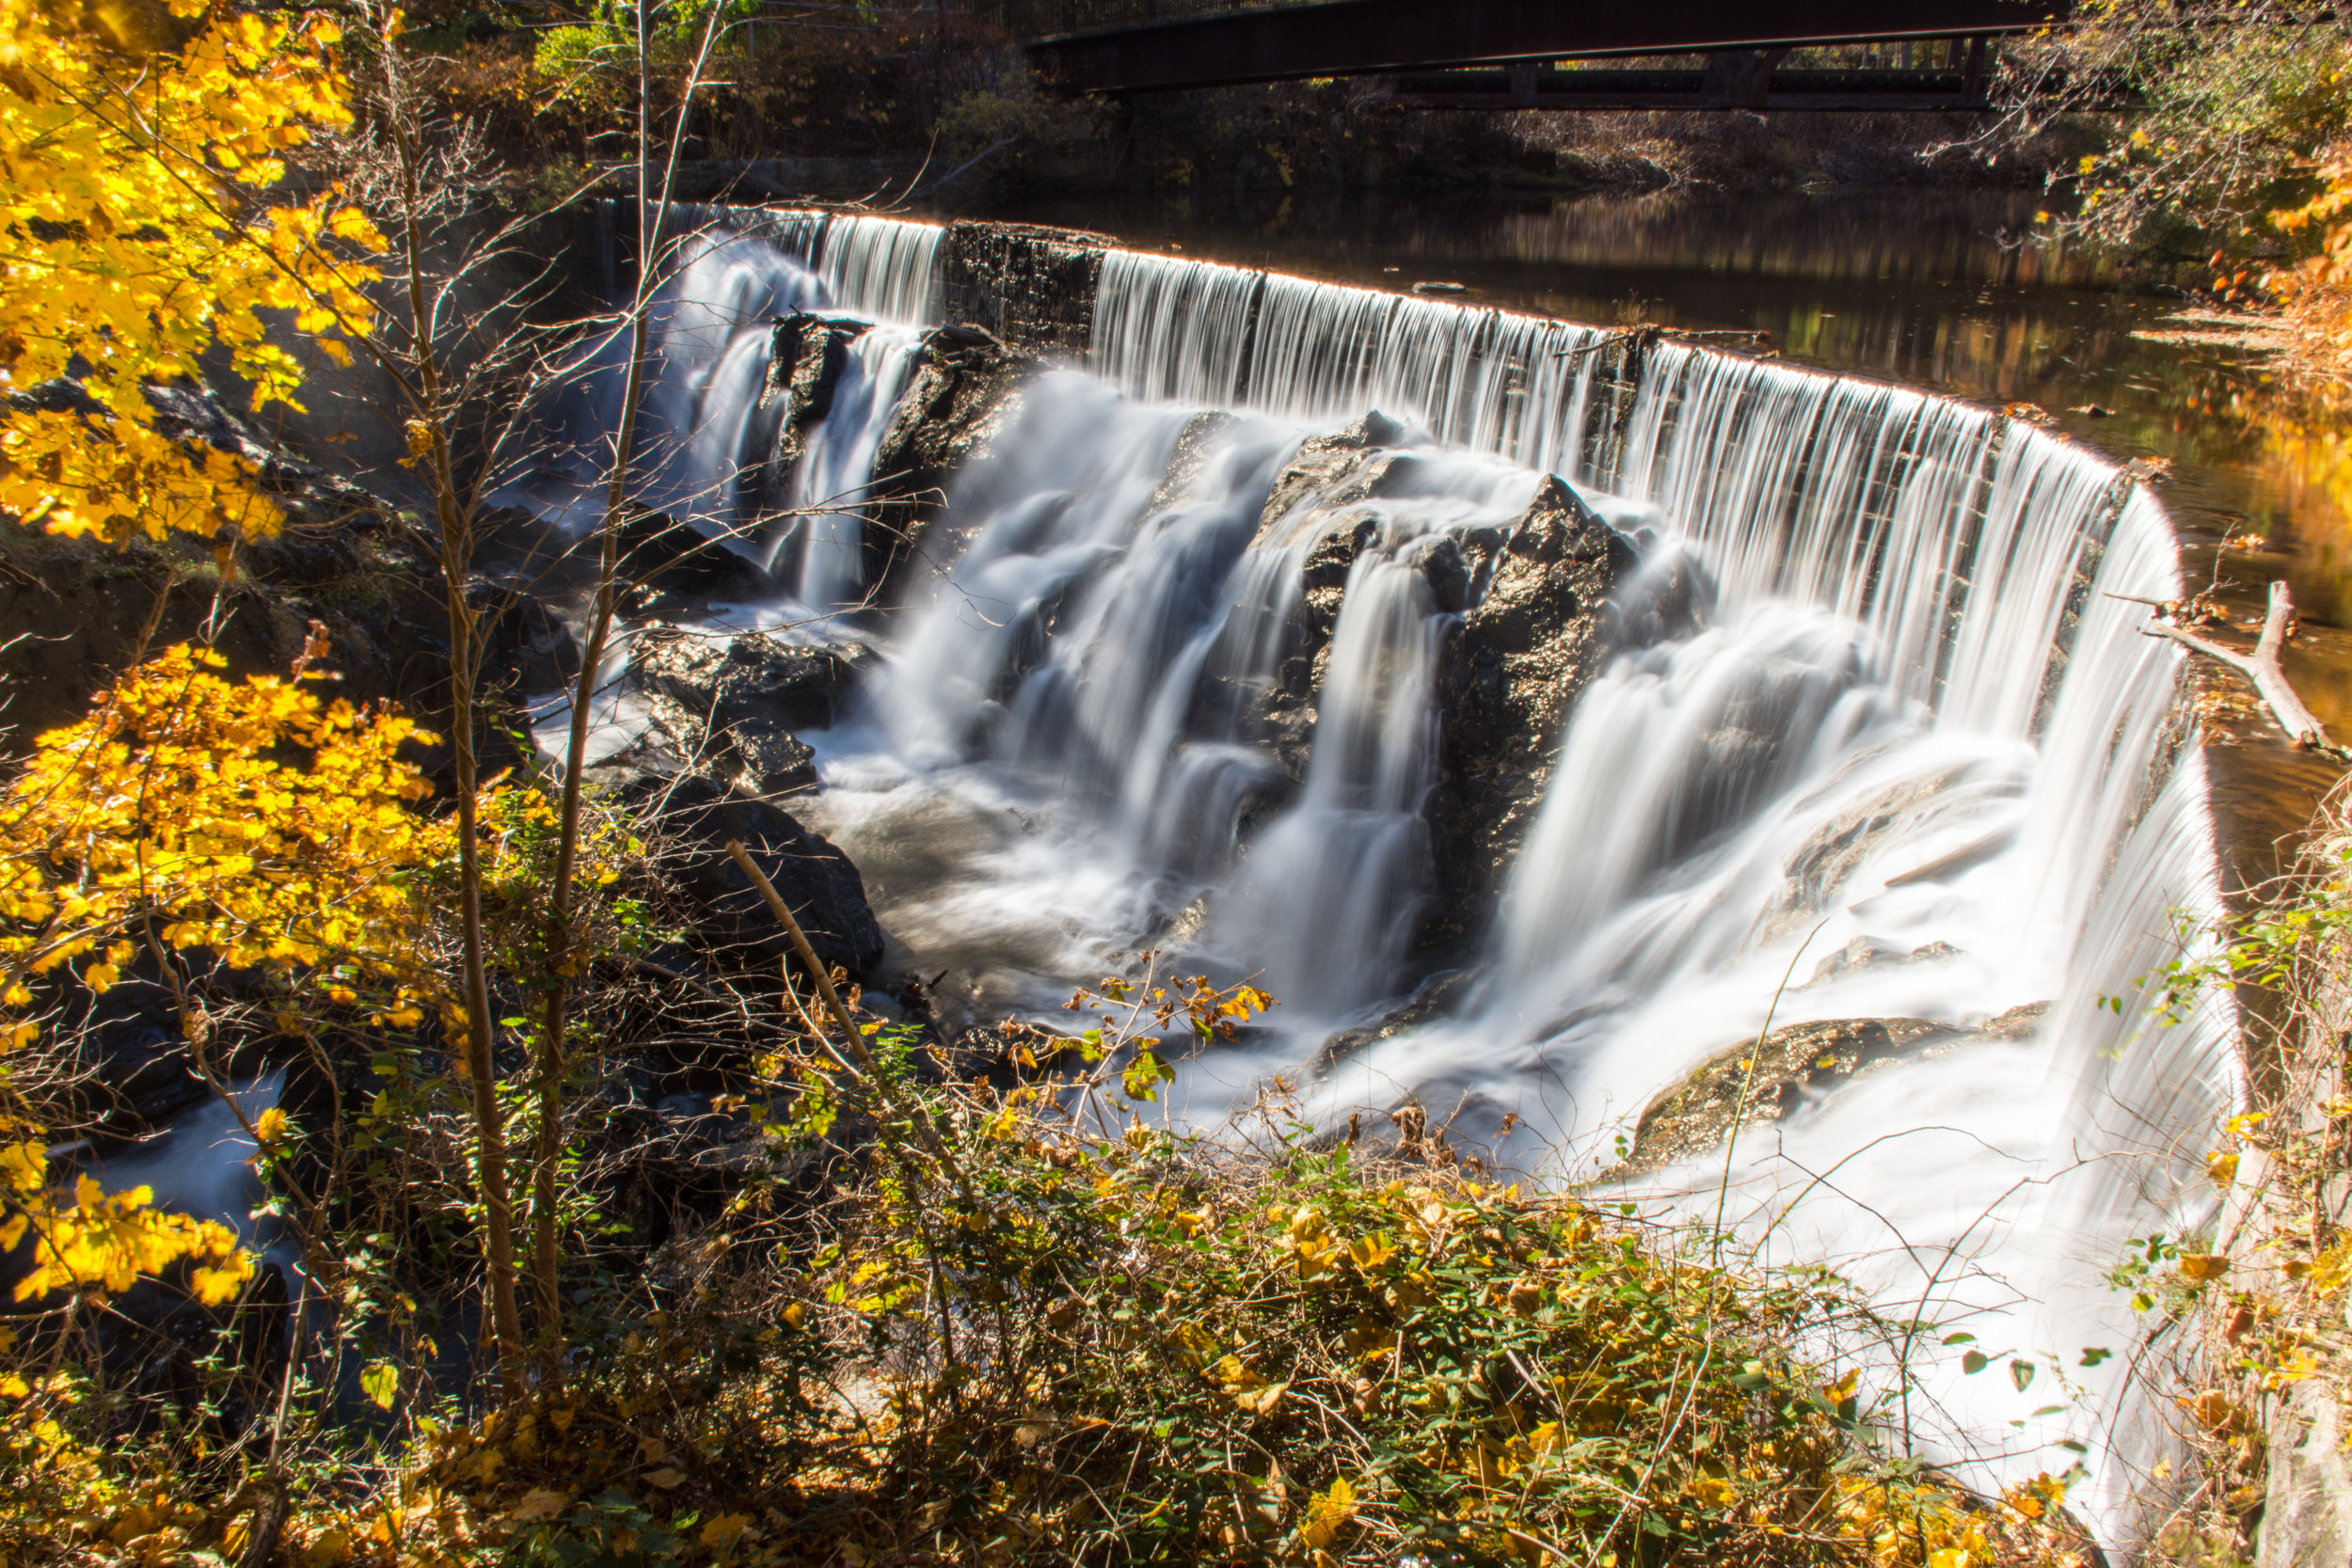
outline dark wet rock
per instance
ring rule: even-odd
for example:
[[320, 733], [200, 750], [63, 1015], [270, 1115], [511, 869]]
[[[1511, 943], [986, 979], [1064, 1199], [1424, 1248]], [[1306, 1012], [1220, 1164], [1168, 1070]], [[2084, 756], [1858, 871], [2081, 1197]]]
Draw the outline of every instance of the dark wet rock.
[[1312, 1060], [1311, 1070], [1319, 1077], [1343, 1061], [1375, 1044], [1417, 1028], [1449, 1013], [1469, 993], [1480, 976], [1480, 971], [1467, 968], [1443, 970], [1427, 977], [1406, 1001], [1375, 1022], [1333, 1033], [1325, 1041]]
[[1374, 410], [1340, 432], [1308, 436], [1271, 484], [1262, 514], [1259, 544], [1274, 542], [1314, 514], [1336, 510], [1373, 498], [1394, 455], [1390, 450], [1406, 435], [1402, 422]]
[[665, 514], [646, 513], [630, 516], [623, 526], [618, 578], [624, 585], [620, 606], [625, 619], [644, 619], [665, 612], [664, 606], [703, 604], [712, 600], [744, 600], [768, 596], [772, 588], [766, 572], [740, 551]]
[[739, 840], [794, 912], [821, 960], [862, 979], [876, 975], [884, 956], [884, 938], [869, 906], [858, 869], [840, 849], [772, 803], [733, 793], [710, 779], [689, 773], [666, 774], [654, 768], [614, 763], [596, 769], [596, 782], [629, 812], [650, 814], [647, 842], [657, 873], [671, 884], [692, 926], [689, 941], [697, 954], [719, 970], [768, 982], [790, 951], [789, 940], [753, 884], [725, 850], [728, 840]]
[[88, 1069], [95, 1128], [103, 1137], [141, 1137], [164, 1129], [180, 1113], [209, 1097], [210, 1090], [193, 1068], [172, 994], [150, 962], [144, 962], [98, 996], [68, 991], [62, 999], [73, 1015], [79, 1058]]
[[371, 514], [331, 523], [297, 515], [279, 537], [241, 547], [238, 577], [225, 584], [209, 549], [196, 540], [135, 541], [121, 548], [12, 526], [0, 530], [0, 615], [13, 634], [0, 652], [0, 679], [8, 692], [7, 746], [21, 750], [40, 732], [84, 717], [92, 697], [135, 660], [196, 635], [217, 613], [215, 647], [229, 659], [232, 674], [284, 674], [303, 650], [313, 620], [326, 626], [329, 652], [322, 666], [342, 677], [335, 693], [358, 702], [392, 698], [430, 717], [443, 702], [448, 668], [444, 597], [437, 563], [405, 531]]
[[775, 321], [767, 378], [760, 400], [761, 416], [780, 421], [768, 471], [761, 481], [762, 495], [771, 504], [783, 501], [790, 475], [802, 456], [808, 433], [819, 426], [829, 414], [853, 341], [872, 327], [872, 323], [857, 318], [800, 312]]
[[718, 639], [662, 627], [641, 633], [632, 650], [631, 670], [658, 721], [692, 766], [751, 794], [770, 796], [815, 786], [814, 752], [792, 732], [832, 726], [866, 656], [857, 645], [803, 646], [754, 632]]
[[1573, 705], [1597, 673], [1613, 639], [1609, 594], [1635, 562], [1630, 547], [1555, 478], [1547, 477], [1521, 519], [1510, 531], [1472, 530], [1457, 535], [1453, 551], [1432, 552], [1433, 594], [1460, 591], [1470, 602], [1444, 648], [1437, 687], [1443, 782], [1427, 807], [1438, 870], [1440, 911], [1422, 938], [1425, 947], [1454, 952], [1472, 942], [1489, 920], [1493, 902], [1538, 807]]
[[858, 644], [794, 644], [766, 633], [744, 633], [716, 638], [659, 626], [641, 634], [632, 652], [632, 668], [641, 685], [652, 695], [692, 712], [700, 721], [723, 725], [747, 718], [768, 718], [793, 729], [830, 727], [839, 717], [854, 681], [869, 660], [867, 650]]
[[1745, 1133], [1785, 1118], [1814, 1096], [1893, 1063], [1943, 1053], [1975, 1041], [2024, 1039], [2035, 1034], [2049, 1004], [2036, 1003], [2011, 1009], [1975, 1030], [1920, 1019], [1857, 1019], [1799, 1023], [1773, 1030], [1760, 1042], [1743, 1042], [1710, 1058], [1644, 1110], [1624, 1162], [1606, 1176], [1613, 1180], [1642, 1175], [1719, 1149], [1736, 1122]]
[[970, 540], [944, 513], [949, 483], [957, 470], [1004, 427], [1021, 384], [1039, 368], [1036, 358], [1009, 349], [994, 334], [966, 325], [937, 328], [929, 335], [875, 454], [866, 545], [866, 580], [880, 584], [881, 602], [897, 603], [919, 576], [946, 571]]
[[1015, 223], [965, 221], [951, 225], [943, 244], [941, 261], [945, 313], [948, 320], [978, 325], [1016, 351], [1082, 356], [1089, 344], [1096, 291], [1104, 254], [1118, 243], [1110, 236], [1088, 231]]
[[485, 582], [476, 596], [482, 615], [482, 633], [489, 643], [488, 665], [494, 679], [501, 679], [520, 693], [543, 693], [570, 686], [580, 669], [581, 650], [569, 626], [552, 608], [537, 596]]
[[773, 322], [771, 355], [761, 401], [787, 398], [795, 421], [805, 424], [818, 423], [829, 414], [841, 373], [848, 361], [850, 344], [871, 325], [861, 320], [809, 312], [796, 312]]

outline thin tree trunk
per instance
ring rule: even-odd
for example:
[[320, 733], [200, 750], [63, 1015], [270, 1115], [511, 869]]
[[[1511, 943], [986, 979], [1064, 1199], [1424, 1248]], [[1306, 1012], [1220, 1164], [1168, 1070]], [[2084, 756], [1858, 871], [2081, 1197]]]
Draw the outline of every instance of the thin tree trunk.
[[439, 534], [451, 645], [451, 735], [458, 816], [462, 980], [469, 1020], [467, 1051], [477, 1146], [478, 1181], [485, 1212], [484, 1248], [494, 1350], [502, 1386], [509, 1398], [520, 1393], [523, 1340], [517, 1307], [503, 1126], [496, 1092], [494, 1026], [489, 999], [482, 913], [477, 760], [474, 745], [475, 684], [479, 661], [474, 610], [467, 599], [472, 521], [453, 475], [431, 314], [424, 295], [417, 150], [406, 127], [395, 125], [407, 208], [403, 226], [408, 296]]
[[629, 352], [599, 539], [598, 571], [592, 618], [572, 700], [559, 815], [558, 848], [548, 921], [548, 987], [537, 1060], [537, 1133], [532, 1180], [533, 1275], [541, 1365], [550, 1378], [558, 1371], [563, 1348], [557, 1215], [563, 1091], [572, 974], [577, 965], [571, 930], [583, 792], [584, 760], [593, 703], [609, 643], [615, 604], [630, 459], [643, 393], [648, 322], [666, 207], [690, 106], [715, 37], [720, 9], [712, 8], [700, 50], [686, 81], [658, 202], [651, 196], [651, 103], [646, 64], [645, 8], [637, 14], [640, 77], [636, 183], [639, 237], [638, 268], [628, 325]]

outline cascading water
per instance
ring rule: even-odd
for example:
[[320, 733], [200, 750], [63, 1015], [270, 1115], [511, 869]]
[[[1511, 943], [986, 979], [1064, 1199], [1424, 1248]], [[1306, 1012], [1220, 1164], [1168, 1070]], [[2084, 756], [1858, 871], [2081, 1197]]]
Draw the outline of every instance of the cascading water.
[[[937, 320], [939, 228], [859, 215], [677, 205], [664, 211], [663, 271], [647, 312], [647, 364], [631, 461], [633, 499], [739, 551], [796, 586], [803, 602], [821, 609], [853, 597], [861, 585], [855, 505], [871, 478], [871, 462], [920, 343], [919, 326]], [[605, 336], [559, 378], [535, 413], [529, 456], [500, 494], [578, 534], [602, 517], [631, 341], [625, 328]], [[858, 335], [829, 415], [810, 435], [808, 457], [795, 467], [788, 493], [776, 492], [773, 459], [789, 401], [768, 388], [775, 321], [801, 312], [829, 312], [886, 324]]]
[[[1769, 1022], [1915, 1017], [1954, 1025], [1951, 1043], [1807, 1095], [1770, 1129], [1644, 1182], [1644, 1194], [1702, 1218], [1721, 1208], [1769, 1256], [1835, 1262], [1890, 1307], [2035, 1354], [2124, 1346], [2131, 1329], [2095, 1283], [2131, 1231], [2191, 1227], [2211, 1200], [2174, 1164], [2232, 1098], [2231, 1021], [2217, 1007], [2157, 1030], [2132, 1000], [2166, 954], [2172, 911], [2212, 911], [2217, 879], [2200, 766], [2173, 759], [2173, 651], [2137, 633], [2141, 600], [2175, 597], [2178, 563], [2162, 514], [2106, 465], [2021, 422], [1908, 390], [1661, 343], [1639, 352], [1595, 329], [1117, 251], [1101, 272], [1090, 367], [1041, 376], [950, 497], [961, 559], [901, 610], [859, 719], [822, 739], [825, 791], [797, 809], [850, 850], [902, 955], [983, 1017], [1050, 1004], [1150, 947], [1283, 997], [1269, 1045], [1195, 1057], [1176, 1091], [1184, 1115], [1211, 1121], [1418, 980], [1407, 952], [1433, 895], [1426, 801], [1440, 774], [1436, 673], [1451, 625], [1423, 571], [1429, 553], [1516, 521], [1548, 470], [1645, 542], [1644, 572], [1697, 584], [1692, 616], [1625, 614], [1627, 643], [1578, 702], [1488, 931], [1445, 1013], [1332, 1063], [1305, 1094], [1322, 1118], [1414, 1099], [1490, 1135], [1498, 1160], [1588, 1180], [1651, 1100]], [[837, 302], [835, 285], [911, 317], [936, 297], [915, 238], [818, 229], [780, 219], [695, 252], [664, 295], [719, 302], [665, 341], [663, 427], [692, 458], [659, 475], [714, 530], [747, 523], [744, 482], [773, 443], [755, 404], [772, 301]], [[2128, 1356], [2066, 1370], [2079, 1405], [1962, 1371], [1942, 1349], [1916, 1351], [1921, 1447], [2006, 1471], [2064, 1468], [2083, 1444], [2110, 1530], [2154, 1435], [2121, 1387]], [[872, 331], [779, 511], [857, 491], [897, 390], [896, 340]], [[802, 602], [847, 598], [854, 538], [804, 516], [796, 529]], [[1375, 409], [1407, 425], [1321, 454], [1313, 493], [1268, 503], [1302, 442]], [[1352, 541], [1320, 651], [1296, 654], [1306, 562], [1337, 539]], [[2031, 1037], [1963, 1032], [2024, 1004], [2048, 1004]], [[2017, 1420], [2041, 1447], [1986, 1459]]]
[[[863, 504], [874, 479], [873, 461], [919, 353], [924, 325], [938, 321], [940, 228], [861, 215], [675, 204], [661, 214], [663, 269], [647, 310], [644, 383], [629, 463], [631, 499], [755, 562], [779, 588], [778, 602], [752, 607], [749, 621], [822, 637], [830, 614], [864, 599]], [[531, 511], [576, 539], [604, 517], [631, 339], [624, 326], [598, 340], [561, 375], [532, 411], [527, 457], [514, 465], [495, 499]], [[790, 396], [770, 386], [777, 321], [798, 313], [831, 312], [862, 328], [852, 340], [824, 418], [804, 434], [798, 460], [779, 485], [777, 468]], [[623, 685], [631, 639], [616, 636], [599, 678], [588, 753], [600, 757], [627, 746], [643, 729], [645, 708]], [[561, 746], [570, 725], [568, 701], [559, 693], [539, 704], [532, 725], [543, 745]]]
[[776, 531], [762, 565], [775, 573], [784, 554], [798, 547], [797, 599], [808, 607], [830, 607], [854, 602], [863, 581], [863, 524], [857, 508], [867, 499], [875, 457], [914, 366], [922, 333], [912, 326], [877, 325], [852, 341], [826, 418], [807, 437], [791, 479], [787, 523]]

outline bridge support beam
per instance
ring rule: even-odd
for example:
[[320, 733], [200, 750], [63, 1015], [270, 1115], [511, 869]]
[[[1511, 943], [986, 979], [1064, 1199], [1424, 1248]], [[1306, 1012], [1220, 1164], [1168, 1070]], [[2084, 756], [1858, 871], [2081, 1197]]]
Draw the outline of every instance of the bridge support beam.
[[1758, 51], [1857, 42], [2013, 34], [2066, 22], [2072, 0], [1652, 0], [1641, 6], [1569, 4], [1557, 0], [1329, 0], [1317, 4], [1216, 14], [1043, 39], [1025, 46], [1034, 69], [1066, 92], [1131, 93], [1518, 61], [1724, 51]]

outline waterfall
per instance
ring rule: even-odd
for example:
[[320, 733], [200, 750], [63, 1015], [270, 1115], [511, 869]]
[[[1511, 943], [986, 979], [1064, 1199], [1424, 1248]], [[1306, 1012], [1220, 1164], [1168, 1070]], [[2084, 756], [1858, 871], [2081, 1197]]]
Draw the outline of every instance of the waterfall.
[[775, 531], [762, 564], [773, 575], [788, 547], [799, 546], [798, 600], [809, 607], [831, 607], [853, 601], [863, 581], [863, 525], [856, 508], [866, 497], [876, 454], [914, 364], [922, 334], [910, 326], [877, 325], [853, 340], [825, 420], [807, 436], [793, 474], [786, 515], [790, 520]]
[[1577, 478], [1598, 350], [1609, 335], [1568, 324], [1131, 252], [1105, 256], [1089, 359], [1098, 372], [1136, 396], [1220, 406], [1241, 404], [1300, 422], [1339, 423], [1374, 409], [1417, 421], [1436, 441], [1507, 457], [1530, 467]]
[[943, 227], [859, 214], [834, 215], [822, 230], [821, 267], [829, 293], [836, 308], [891, 322], [933, 325], [943, 318], [938, 257], [946, 232]]
[[[1167, 258], [1113, 251], [1104, 259], [1087, 363], [1033, 379], [951, 486], [944, 536], [961, 543], [895, 615], [853, 719], [820, 740], [824, 789], [794, 809], [856, 858], [897, 947], [971, 1016], [1037, 1015], [1107, 972], [1258, 976], [1285, 1004], [1251, 1042], [1184, 1063], [1172, 1113], [1209, 1126], [1280, 1072], [1322, 1123], [1416, 1100], [1502, 1164], [1568, 1181], [1602, 1180], [1651, 1101], [1772, 1023], [1920, 1018], [1947, 1030], [1934, 1046], [1797, 1094], [1769, 1129], [1618, 1188], [1663, 1214], [1726, 1215], [1762, 1257], [1836, 1265], [1887, 1308], [2041, 1357], [2127, 1343], [2099, 1275], [2134, 1231], [2193, 1228], [2212, 1203], [2179, 1150], [2199, 1148], [2235, 1088], [2226, 1006], [2154, 1029], [2135, 999], [2168, 954], [2172, 911], [2212, 914], [2217, 877], [2202, 772], [2174, 717], [2178, 650], [2138, 633], [2146, 601], [2178, 594], [2178, 557], [2161, 509], [2100, 459], [2018, 420], [1905, 388], [1564, 324]], [[664, 282], [661, 455], [645, 481], [714, 531], [802, 514], [767, 549], [798, 548], [798, 599], [834, 604], [857, 591], [855, 523], [809, 509], [859, 492], [936, 292], [927, 238], [870, 220], [785, 214], [723, 226]], [[1433, 563], [1511, 530], [1549, 472], [1637, 542], [1645, 565], [1620, 590], [1619, 642], [1571, 712], [1496, 907], [1442, 1007], [1329, 1060], [1322, 1049], [1427, 977], [1412, 947], [1436, 892], [1430, 819], [1443, 777], [1438, 676], [1466, 588], [1438, 603]], [[1987, 1483], [2087, 1460], [2086, 1505], [2112, 1536], [2127, 1529], [2128, 1470], [2161, 1436], [2123, 1386], [2130, 1357], [2064, 1370], [2081, 1402], [1965, 1373], [1941, 1341], [1909, 1349], [1924, 1401], [1908, 1441]], [[783, 498], [748, 484], [782, 415], [745, 395], [765, 372], [765, 311], [784, 301], [898, 317], [866, 333]], [[1646, 614], [1642, 598], [1661, 579], [1690, 585], [1689, 613]]]
[[[871, 477], [871, 462], [921, 343], [920, 326], [940, 319], [938, 260], [944, 230], [936, 226], [797, 210], [677, 204], [663, 211], [663, 269], [647, 312], [647, 368], [631, 460], [632, 498], [779, 574], [807, 605], [824, 608], [854, 599], [863, 584], [855, 505]], [[527, 449], [495, 496], [580, 534], [601, 520], [629, 352], [628, 333], [618, 327], [591, 342], [530, 411]], [[812, 432], [785, 495], [771, 485], [787, 400], [765, 396], [776, 320], [805, 311], [880, 323], [858, 337], [826, 420]]]

